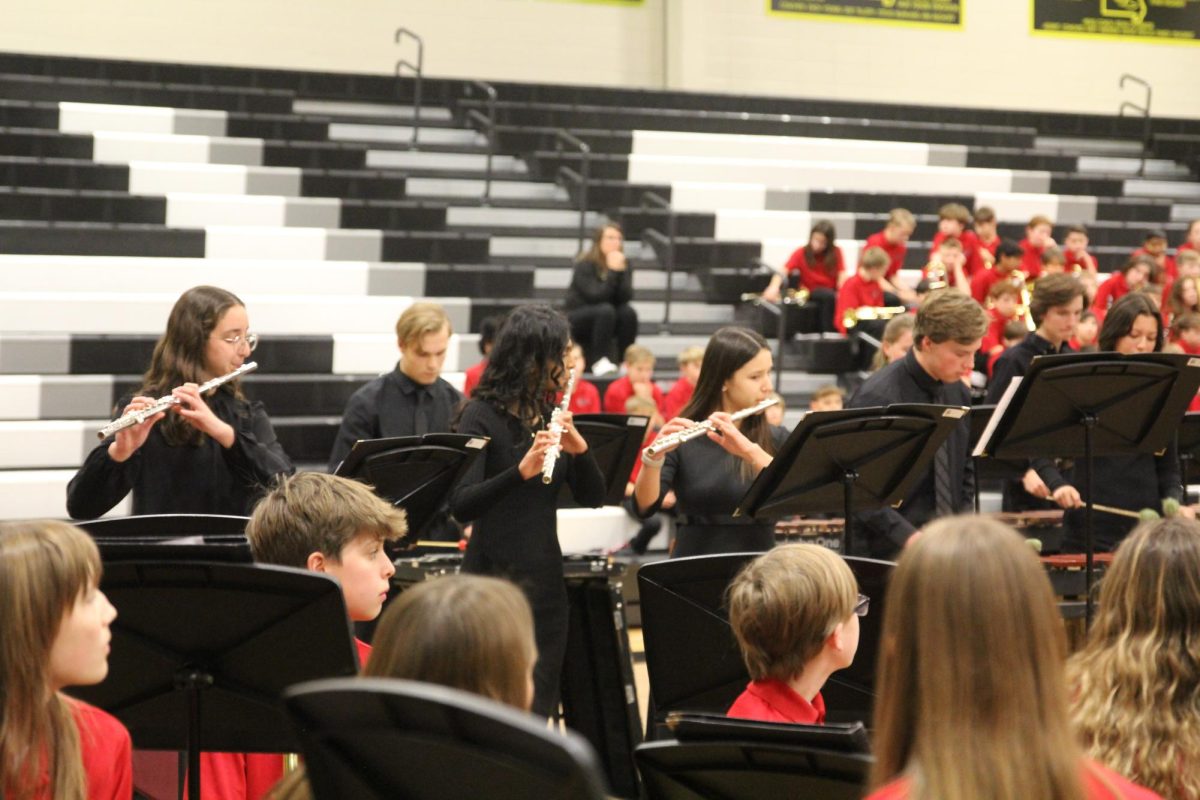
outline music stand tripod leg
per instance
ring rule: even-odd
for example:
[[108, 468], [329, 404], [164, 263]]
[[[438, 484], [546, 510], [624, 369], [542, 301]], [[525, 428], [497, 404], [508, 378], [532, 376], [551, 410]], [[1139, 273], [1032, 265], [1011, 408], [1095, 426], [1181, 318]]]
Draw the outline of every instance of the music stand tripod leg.
[[856, 551], [853, 546], [853, 524], [852, 511], [853, 487], [858, 478], [858, 473], [852, 470], [847, 470], [843, 475], [844, 515], [843, 556], [855, 555]]
[[191, 800], [199, 800], [201, 796], [200, 740], [201, 724], [201, 693], [203, 689], [212, 686], [214, 681], [212, 675], [196, 669], [189, 669], [176, 676], [175, 687], [188, 693], [188, 752], [187, 797]]
[[1087, 476], [1085, 486], [1087, 499], [1085, 509], [1085, 528], [1084, 532], [1085, 548], [1085, 629], [1090, 629], [1093, 613], [1094, 552], [1095, 547], [1093, 535], [1093, 474], [1094, 470], [1093, 457], [1093, 436], [1097, 418], [1092, 414], [1085, 414], [1081, 420], [1084, 427], [1085, 461], [1087, 465]]

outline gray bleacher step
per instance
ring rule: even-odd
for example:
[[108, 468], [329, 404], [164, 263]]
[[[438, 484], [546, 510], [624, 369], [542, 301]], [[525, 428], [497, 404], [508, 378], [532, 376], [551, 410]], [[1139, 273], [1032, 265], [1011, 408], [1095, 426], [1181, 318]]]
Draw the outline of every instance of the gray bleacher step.
[[[557, 290], [565, 290], [570, 284], [573, 272], [572, 268], [539, 267], [534, 274], [534, 285], [536, 289]], [[634, 291], [663, 291], [666, 287], [666, 271], [644, 270], [635, 270], [633, 276]], [[672, 277], [672, 287], [678, 291], [702, 292], [704, 288], [696, 275], [683, 272], [675, 272]]]
[[[355, 123], [334, 122], [329, 124], [328, 136], [330, 140], [337, 141], [398, 144], [407, 145], [412, 142], [413, 128], [409, 126], [379, 125]], [[452, 145], [482, 147], [487, 145], [486, 137], [475, 131], [468, 129], [444, 128], [418, 128], [417, 143], [431, 145]]]
[[[683, 301], [685, 302], [672, 302], [671, 311], [671, 322], [713, 324], [717, 326], [734, 323], [734, 311], [732, 305], [712, 305], [705, 303]], [[642, 301], [635, 299], [632, 304], [638, 314], [640, 323], [658, 323], [662, 321], [664, 313], [664, 303], [655, 301]]]
[[[366, 167], [377, 169], [406, 169], [470, 171], [482, 174], [486, 169], [487, 158], [484, 154], [435, 152], [415, 150], [368, 150], [366, 154]], [[507, 175], [528, 175], [528, 169], [523, 161], [512, 156], [504, 155], [495, 155], [492, 162], [493, 173], [503, 173]]]
[[830, 384], [837, 384], [837, 374], [809, 373], [792, 370], [784, 370], [782, 377], [781, 386], [777, 386], [776, 390], [785, 395], [792, 394], [810, 395], [820, 388]]
[[1169, 198], [1173, 199], [1200, 200], [1200, 182], [1172, 181], [1160, 181], [1141, 179], [1129, 179], [1124, 182], [1123, 193], [1127, 196], [1136, 196]]
[[[1078, 169], [1080, 173], [1105, 173], [1111, 175], [1137, 175], [1142, 163], [1141, 158], [1129, 157], [1095, 156], [1080, 156], [1078, 160]], [[1174, 161], [1165, 159], [1146, 159], [1145, 164], [1145, 172], [1146, 176], [1161, 177], [1186, 178], [1191, 175], [1187, 167]]]
[[[484, 190], [484, 181], [480, 179], [444, 178], [413, 178], [406, 179], [406, 195], [410, 197], [437, 198], [453, 198], [457, 197], [476, 198], [482, 197]], [[508, 199], [527, 199], [569, 201], [569, 196], [566, 189], [553, 183], [529, 181], [497, 181], [492, 183], [491, 192], [494, 197]]]
[[[399, 104], [388, 104], [296, 98], [293, 102], [293, 112], [299, 114], [374, 118], [384, 120], [412, 121], [415, 115], [415, 107]], [[445, 123], [452, 120], [453, 116], [449, 108], [434, 106], [421, 106], [420, 119]]]
[[656, 370], [665, 370], [669, 372], [672, 364], [680, 352], [689, 347], [706, 347], [709, 336], [640, 334], [637, 339], [637, 343], [651, 350], [659, 361], [656, 366]]
[[[538, 228], [577, 228], [579, 221], [579, 210], [566, 208], [557, 209], [506, 207], [452, 206], [447, 208], [446, 225], [453, 227], [482, 227], [489, 226], [513, 228], [521, 227]], [[604, 216], [596, 212], [588, 212], [585, 218], [585, 225], [590, 229], [600, 224]]]
[[1082, 155], [1106, 155], [1139, 157], [1144, 150], [1141, 141], [1074, 137], [1036, 136], [1034, 143], [1034, 149], [1057, 150]]
[[[548, 257], [560, 257], [567, 260], [573, 260], [590, 242], [579, 242], [575, 237], [518, 237], [494, 236], [490, 239], [489, 252], [492, 256], [512, 258], [527, 257], [535, 258]], [[626, 257], [635, 261], [651, 254], [644, 252], [641, 242], [626, 242], [625, 246]]]
[[1196, 204], [1174, 204], [1171, 209], [1170, 218], [1173, 221], [1179, 221], [1190, 222], [1196, 219], [1200, 219], [1200, 203]]

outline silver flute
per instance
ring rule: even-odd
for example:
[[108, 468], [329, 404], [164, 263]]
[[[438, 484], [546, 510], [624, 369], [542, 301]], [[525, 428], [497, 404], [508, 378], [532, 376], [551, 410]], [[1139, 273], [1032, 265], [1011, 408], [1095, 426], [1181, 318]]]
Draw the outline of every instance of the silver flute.
[[[98, 433], [99, 439], [104, 439], [119, 431], [140, 424], [154, 415], [167, 410], [172, 406], [181, 403], [174, 395], [166, 395], [145, 408], [129, 412], [107, 424]], [[203, 394], [243, 375], [257, 369], [257, 362], [247, 362], [235, 370], [222, 376], [210, 380], [198, 386], [198, 391]]]
[[552, 413], [548, 427], [548, 431], [555, 435], [555, 443], [547, 451], [543, 462], [542, 477], [543, 484], [551, 483], [558, 456], [562, 450], [560, 442], [564, 427], [561, 421], [562, 417], [568, 410], [576, 379], [576, 373], [572, 369], [567, 386], [560, 404]]
[[[711, 420], [704, 420], [689, 427], [656, 439], [643, 451], [645, 455], [652, 458], [657, 456], [660, 452], [677, 444], [681, 444], [704, 435], [715, 427]], [[760, 413], [779, 402], [777, 398], [770, 398], [750, 407], [746, 408], [729, 415], [733, 422]]]

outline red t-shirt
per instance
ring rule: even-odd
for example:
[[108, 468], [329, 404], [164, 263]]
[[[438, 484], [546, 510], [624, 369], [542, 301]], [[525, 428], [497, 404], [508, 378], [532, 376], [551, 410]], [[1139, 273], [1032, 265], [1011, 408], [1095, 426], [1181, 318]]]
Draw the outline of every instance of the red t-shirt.
[[861, 266], [862, 255], [869, 247], [880, 247], [888, 253], [890, 261], [885, 277], [890, 282], [893, 277], [903, 266], [907, 249], [907, 243], [898, 243], [894, 244], [887, 241], [884, 231], [879, 231], [866, 239], [863, 249], [859, 254], [859, 262]]
[[750, 682], [744, 692], [736, 699], [727, 712], [726, 717], [759, 721], [815, 725], [824, 724], [826, 711], [822, 695], [818, 692], [811, 703], [796, 692], [784, 682], [772, 679]]
[[[626, 413], [625, 408], [626, 401], [633, 395], [633, 385], [627, 376], [622, 376], [610, 384], [605, 392], [603, 405], [605, 413]], [[656, 406], [662, 413], [664, 402], [664, 395], [660, 388], [651, 381], [652, 396]]]
[[486, 358], [465, 371], [465, 376], [463, 392], [466, 398], [470, 398], [482, 375], [487, 363]]
[[[969, 279], [976, 274], [986, 266], [979, 252], [982, 244], [976, 234], [970, 230], [965, 230], [958, 238], [962, 245], [965, 258], [964, 269], [965, 276]], [[941, 243], [947, 236], [939, 231], [935, 236], [932, 243], [929, 261], [933, 260]], [[947, 278], [953, 286], [953, 274], [948, 274]]]
[[[1090, 271], [1095, 262], [1093, 256], [1085, 250], [1083, 256], [1077, 255], [1071, 251], [1064, 250], [1063, 253], [1065, 262], [1064, 267], [1065, 271], [1069, 272], [1080, 271]], [[1085, 260], [1084, 256], [1088, 257]]]
[[677, 416], [691, 399], [694, 392], [694, 386], [684, 378], [679, 378], [666, 394], [663, 405], [663, 416], [665, 420], [669, 420]]
[[985, 243], [980, 237], [980, 245], [988, 250], [994, 258], [998, 249], [998, 247], [1002, 240], [1000, 236], [996, 236]]
[[644, 439], [639, 449], [638, 456], [632, 467], [629, 482], [636, 483], [639, 474], [642, 466], [641, 456], [647, 446], [652, 443], [657, 436], [657, 432], [652, 432], [648, 438]]
[[884, 292], [877, 282], [866, 282], [860, 275], [856, 274], [845, 281], [838, 293], [834, 317], [835, 325], [841, 333], [847, 333], [843, 323], [843, 317], [846, 310], [863, 306], [884, 306]]
[[589, 381], [578, 378], [567, 410], [574, 414], [590, 414], [601, 413], [602, 409], [600, 396], [597, 387]]
[[972, 277], [971, 286], [971, 295], [981, 305], [986, 306], [988, 295], [992, 286], [1001, 279], [1012, 279], [1013, 272], [1002, 274], [993, 267], [984, 269]]
[[[1174, 258], [1164, 254], [1162, 257], [1162, 273], [1161, 277], [1165, 277], [1164, 283], [1174, 280], [1177, 276], [1177, 266]], [[1131, 253], [1130, 259], [1142, 256], [1147, 256], [1157, 262], [1157, 258], [1149, 253], [1143, 248], [1139, 248]]]
[[990, 308], [986, 310], [990, 320], [989, 327], [981, 343], [981, 350], [987, 354], [994, 346], [1003, 344], [1005, 327], [1008, 322], [1018, 319], [1017, 314], [1007, 317], [1002, 316], [996, 308]]
[[1035, 280], [1041, 275], [1042, 267], [1042, 262], [1041, 260], [1045, 247], [1036, 247], [1031, 244], [1028, 239], [1023, 239], [1018, 243], [1023, 252], [1023, 256], [1020, 269], [1026, 273], [1028, 279]]
[[1098, 320], [1102, 323], [1109, 307], [1118, 300], [1130, 292], [1130, 288], [1126, 282], [1124, 272], [1113, 272], [1107, 280], [1100, 284], [1097, 290], [1092, 309]]
[[837, 279], [843, 268], [843, 256], [840, 248], [836, 246], [831, 248], [832, 258], [827, 251], [825, 260], [808, 263], [804, 247], [795, 250], [789, 259], [785, 267], [787, 273], [798, 272], [800, 276], [800, 285], [810, 290], [823, 289], [837, 290]]
[[[1162, 800], [1158, 794], [1135, 784], [1112, 770], [1089, 760], [1082, 774], [1086, 800]], [[891, 782], [867, 796], [866, 800], [907, 800], [911, 786], [911, 779], [904, 777]]]
[[[129, 800], [133, 793], [132, 748], [129, 731], [115, 717], [99, 708], [68, 697], [67, 702], [79, 734], [82, 761], [87, 783], [87, 800]], [[33, 795], [36, 800], [52, 800], [50, 793], [50, 777], [48, 771], [41, 776]]]

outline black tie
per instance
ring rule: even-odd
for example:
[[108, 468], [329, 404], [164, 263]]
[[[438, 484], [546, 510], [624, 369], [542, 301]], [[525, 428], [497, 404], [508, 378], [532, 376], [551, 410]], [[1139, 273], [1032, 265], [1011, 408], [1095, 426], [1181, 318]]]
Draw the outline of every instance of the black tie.
[[429, 430], [429, 411], [432, 399], [427, 388], [421, 387], [416, 390], [416, 407], [414, 417], [414, 431], [416, 435], [421, 435], [426, 434]]
[[[935, 453], [934, 466], [935, 498], [936, 513], [938, 517], [951, 515], [957, 512], [953, 490], [953, 475], [951, 467], [950, 442], [946, 441]], [[935, 392], [934, 400], [938, 403], [947, 403], [943, 396], [944, 389]]]

